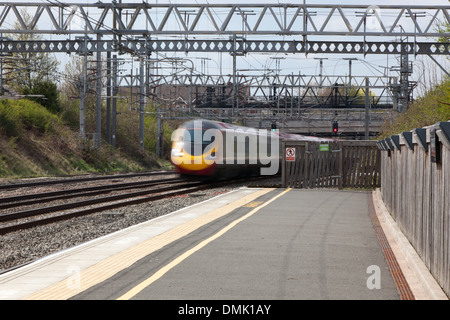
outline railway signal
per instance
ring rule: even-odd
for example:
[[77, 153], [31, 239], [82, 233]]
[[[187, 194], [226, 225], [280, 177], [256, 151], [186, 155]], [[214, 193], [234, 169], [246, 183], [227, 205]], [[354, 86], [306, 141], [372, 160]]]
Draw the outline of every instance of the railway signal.
[[338, 123], [337, 121], [333, 121], [332, 128], [333, 133], [336, 134], [338, 133]]
[[276, 131], [277, 127], [276, 123], [272, 123], [271, 126], [271, 128], [273, 132]]

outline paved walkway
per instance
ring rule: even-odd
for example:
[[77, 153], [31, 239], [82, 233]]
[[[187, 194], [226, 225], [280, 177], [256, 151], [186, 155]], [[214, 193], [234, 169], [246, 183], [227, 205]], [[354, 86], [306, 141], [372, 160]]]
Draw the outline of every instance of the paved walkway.
[[[238, 299], [397, 299], [405, 298], [405, 288], [412, 294], [400, 268], [392, 274], [392, 258], [386, 259], [386, 248], [390, 245], [379, 241], [379, 223], [370, 211], [372, 192], [326, 190], [278, 189], [243, 189], [233, 192], [113, 234], [49, 257], [0, 277], [0, 298], [7, 299]], [[405, 282], [399, 284], [399, 275]]]
[[[179, 240], [164, 250], [150, 255], [108, 281], [74, 298], [83, 299], [116, 298], [117, 292], [126, 293], [143, 282], [144, 288], [135, 294], [131, 293], [123, 298], [149, 299], [399, 299], [400, 297], [379, 244], [368, 213], [368, 194], [356, 192], [291, 190], [283, 195], [281, 190], [275, 190], [255, 200], [255, 208], [243, 207], [189, 236]], [[211, 237], [215, 238], [206, 245], [200, 247], [178, 264], [171, 266], [161, 277], [150, 283], [145, 283], [148, 278], [168, 265], [180, 255]], [[372, 265], [377, 269], [379, 289], [368, 289], [367, 281], [372, 272]], [[217, 238], [213, 236], [238, 219], [242, 220]], [[256, 212], [257, 205], [265, 203], [277, 195], [282, 195]], [[241, 219], [253, 211], [251, 215]]]

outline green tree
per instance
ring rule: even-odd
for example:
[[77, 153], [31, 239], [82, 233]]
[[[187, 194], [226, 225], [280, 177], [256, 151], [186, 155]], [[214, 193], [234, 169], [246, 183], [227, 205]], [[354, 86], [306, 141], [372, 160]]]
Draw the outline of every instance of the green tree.
[[[48, 110], [53, 113], [57, 113], [57, 112], [61, 111], [59, 101], [59, 96], [56, 84], [50, 81], [42, 81], [34, 84], [32, 88], [28, 90], [28, 87], [24, 88], [22, 92], [26, 95], [32, 95], [28, 99], [35, 101], [44, 106]], [[44, 97], [33, 97], [33, 95], [41, 95]]]
[[[450, 32], [450, 23], [447, 21], [442, 21], [438, 23], [437, 27], [437, 31], [440, 33], [446, 33]], [[439, 37], [437, 42], [446, 43], [450, 42], [450, 39], [447, 37]], [[450, 3], [450, 0], [449, 1]]]
[[[56, 58], [49, 53], [41, 52], [22, 52], [20, 53], [15, 53], [5, 64], [5, 68], [9, 68], [11, 70], [5, 78], [7, 83], [17, 91], [24, 95], [26, 92], [37, 91], [32, 88], [40, 83], [49, 82], [54, 82], [57, 74], [59, 62]], [[39, 40], [43, 37], [33, 33], [19, 33], [7, 35], [15, 40], [22, 41], [28, 41]], [[26, 9], [22, 9], [21, 14], [25, 24], [29, 25], [32, 21], [32, 16], [27, 13]], [[18, 30], [22, 29], [21, 23], [16, 22], [14, 27]]]

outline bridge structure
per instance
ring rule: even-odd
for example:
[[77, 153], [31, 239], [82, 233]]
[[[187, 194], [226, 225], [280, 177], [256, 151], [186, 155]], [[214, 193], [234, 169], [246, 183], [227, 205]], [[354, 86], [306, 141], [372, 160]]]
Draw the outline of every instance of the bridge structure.
[[[331, 133], [331, 124], [336, 120], [348, 135], [368, 137], [379, 132], [382, 122], [405, 110], [413, 98], [414, 82], [409, 80], [413, 69], [409, 56], [427, 55], [441, 67], [434, 56], [450, 54], [450, 44], [436, 40], [450, 38], [450, 31], [439, 30], [438, 26], [450, 23], [450, 6], [416, 5], [384, 5], [294, 4], [283, 3], [259, 4], [234, 3], [228, 4], [193, 3], [183, 4], [125, 3], [118, 1], [90, 3], [65, 3], [58, 0], [43, 2], [0, 2], [0, 53], [3, 62], [10, 55], [26, 52], [43, 52], [76, 54], [84, 57], [84, 84], [80, 86], [80, 134], [85, 135], [84, 110], [88, 78], [86, 74], [88, 57], [93, 56], [97, 75], [94, 80], [97, 93], [95, 145], [100, 147], [102, 103], [102, 93], [106, 88], [108, 142], [115, 146], [115, 120], [119, 86], [124, 81], [136, 88], [140, 122], [139, 126], [141, 147], [144, 139], [143, 123], [146, 99], [154, 99], [164, 106], [158, 112], [158, 127], [162, 128], [162, 119], [200, 116], [230, 120], [240, 119], [249, 125], [267, 127], [274, 124], [282, 130], [321, 135]], [[349, 73], [344, 76], [324, 76], [321, 71], [319, 75], [305, 75], [301, 70], [295, 74], [284, 74], [279, 70], [273, 74], [238, 71], [237, 62], [240, 57], [252, 54], [285, 55], [311, 55], [334, 54], [358, 56], [377, 55], [399, 55], [398, 77], [351, 77], [351, 65], [353, 58], [349, 58]], [[198, 53], [229, 53], [233, 63], [233, 72], [229, 75], [195, 74], [193, 61], [188, 55]], [[134, 74], [124, 76], [118, 72], [120, 61], [127, 56], [138, 61], [139, 67]], [[180, 66], [178, 74], [163, 74], [155, 71], [155, 61], [167, 60]], [[187, 93], [174, 98], [164, 98], [164, 87], [171, 92], [175, 87], [187, 89]], [[184, 58], [167, 58], [167, 53], [182, 54]], [[183, 106], [172, 110], [175, 101], [182, 101]], [[381, 92], [374, 99], [370, 94], [370, 90]], [[104, 53], [106, 53], [107, 71], [103, 70]]]

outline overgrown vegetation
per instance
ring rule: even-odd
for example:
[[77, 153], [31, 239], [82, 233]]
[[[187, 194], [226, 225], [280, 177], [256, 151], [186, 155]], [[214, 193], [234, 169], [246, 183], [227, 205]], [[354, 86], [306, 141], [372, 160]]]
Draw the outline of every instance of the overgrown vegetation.
[[28, 130], [33, 130], [39, 133], [43, 134], [51, 131], [58, 127], [60, 120], [57, 116], [51, 113], [43, 106], [35, 102], [27, 100], [18, 100], [14, 101], [10, 100], [0, 100], [0, 131], [8, 137], [23, 137]]
[[399, 114], [397, 118], [389, 124], [387, 124], [380, 136], [381, 139], [406, 131], [410, 131], [414, 129], [432, 125], [438, 122], [450, 120], [450, 79], [446, 79], [422, 97], [414, 101], [406, 112]]
[[[120, 115], [117, 127], [117, 148], [111, 148], [103, 139], [101, 148], [93, 150], [91, 142], [83, 144], [78, 135], [78, 109], [77, 101], [64, 98], [60, 112], [53, 113], [35, 101], [25, 100], [0, 100], [0, 178], [17, 178], [52, 175], [76, 174], [89, 172], [94, 173], [119, 172], [151, 170], [169, 166], [168, 161], [156, 158], [149, 148], [141, 150], [139, 146], [137, 123], [138, 123], [138, 113], [129, 111], [126, 107], [119, 104]], [[146, 146], [151, 147], [152, 125], [154, 121], [150, 117], [146, 121]], [[170, 127], [166, 126], [166, 137], [171, 134]]]
[[[58, 77], [57, 67], [59, 63], [56, 58], [47, 53], [20, 53], [4, 61], [4, 66], [12, 70], [4, 78], [3, 84], [16, 95], [24, 95], [28, 98], [21, 100], [0, 100], [0, 178], [22, 177], [100, 172], [152, 170], [163, 167], [171, 167], [168, 158], [172, 126], [164, 122], [164, 155], [162, 160], [155, 156], [156, 142], [156, 113], [150, 101], [145, 107], [144, 150], [139, 145], [139, 113], [131, 102], [135, 100], [126, 98], [117, 100], [116, 147], [112, 147], [107, 143], [106, 128], [106, 100], [102, 99], [102, 138], [101, 148], [93, 149], [92, 133], [96, 132], [96, 102], [97, 98], [96, 87], [96, 63], [91, 56], [84, 66], [84, 57], [74, 56], [66, 66], [65, 77]], [[85, 104], [85, 138], [80, 139], [80, 99], [84, 75], [84, 71], [88, 71]], [[17, 40], [29, 40], [38, 39], [37, 34], [18, 34], [8, 35]], [[23, 10], [22, 15], [26, 24], [31, 21], [31, 16]], [[106, 61], [103, 66], [102, 77], [106, 77]], [[17, 29], [21, 28], [21, 24], [16, 24]], [[174, 122], [173, 128], [179, 124]]]

